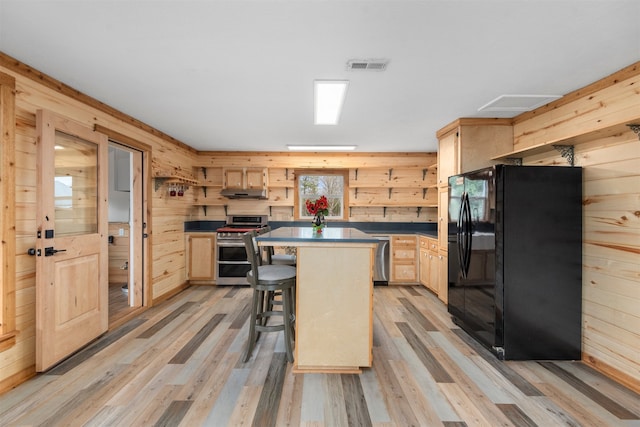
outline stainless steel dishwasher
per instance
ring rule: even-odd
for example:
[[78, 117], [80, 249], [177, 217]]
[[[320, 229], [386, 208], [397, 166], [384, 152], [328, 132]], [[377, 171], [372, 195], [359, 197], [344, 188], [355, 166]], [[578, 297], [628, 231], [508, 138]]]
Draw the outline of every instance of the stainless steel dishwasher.
[[374, 266], [374, 285], [384, 285], [388, 284], [389, 276], [389, 262], [390, 240], [389, 236], [373, 236], [379, 240], [376, 250]]

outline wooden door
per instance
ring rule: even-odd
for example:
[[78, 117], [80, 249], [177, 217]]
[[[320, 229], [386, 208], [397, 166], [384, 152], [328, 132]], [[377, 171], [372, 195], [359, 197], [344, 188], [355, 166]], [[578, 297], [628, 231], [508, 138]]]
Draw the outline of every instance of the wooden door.
[[224, 169], [224, 188], [245, 189], [244, 174], [244, 169]]
[[47, 111], [39, 110], [37, 115], [38, 140], [38, 197], [36, 259], [36, 371], [45, 371], [106, 331], [108, 327], [108, 237], [107, 201], [108, 183], [107, 153], [108, 145], [107, 137], [88, 128]]
[[189, 280], [213, 280], [215, 277], [215, 241], [216, 237], [215, 233], [194, 233], [187, 236], [187, 271]]
[[262, 189], [267, 186], [265, 184], [266, 176], [266, 171], [263, 169], [246, 169], [246, 189]]

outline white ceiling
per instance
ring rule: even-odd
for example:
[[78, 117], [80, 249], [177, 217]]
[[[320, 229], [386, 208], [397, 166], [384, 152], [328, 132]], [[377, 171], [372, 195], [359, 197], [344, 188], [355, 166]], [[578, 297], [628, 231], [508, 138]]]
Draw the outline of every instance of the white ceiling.
[[[640, 60], [640, 0], [413, 0], [378, 1], [328, 0], [180, 1], [86, 0], [66, 1], [0, 0], [0, 51], [166, 133], [199, 150], [231, 150], [286, 151], [286, 144], [356, 144], [361, 152], [410, 151], [436, 151], [435, 131], [458, 117], [512, 117], [516, 113], [478, 112], [478, 108], [504, 94], [564, 95]], [[339, 126], [313, 126], [313, 79], [348, 79], [350, 84]], [[390, 59], [385, 72], [357, 72], [345, 70], [348, 59]]]

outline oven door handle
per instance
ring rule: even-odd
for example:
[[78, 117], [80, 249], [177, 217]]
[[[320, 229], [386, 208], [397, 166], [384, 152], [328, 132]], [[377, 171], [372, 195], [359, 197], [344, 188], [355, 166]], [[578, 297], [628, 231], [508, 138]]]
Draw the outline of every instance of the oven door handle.
[[244, 247], [244, 243], [236, 242], [223, 242], [217, 241], [216, 244], [217, 246], [222, 247]]

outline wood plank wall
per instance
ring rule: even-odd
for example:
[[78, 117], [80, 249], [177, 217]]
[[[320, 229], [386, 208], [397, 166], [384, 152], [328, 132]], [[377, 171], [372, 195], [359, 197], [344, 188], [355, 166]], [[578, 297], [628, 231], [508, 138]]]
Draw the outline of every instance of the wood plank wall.
[[[35, 258], [27, 255], [27, 249], [35, 246], [36, 232], [36, 145], [35, 114], [38, 109], [48, 109], [92, 128], [97, 124], [152, 147], [152, 170], [192, 170], [196, 154], [194, 150], [164, 134], [93, 99], [5, 55], [0, 52], [0, 72], [16, 78], [15, 103], [15, 181], [16, 267], [15, 282], [16, 344], [0, 353], [0, 391], [19, 383], [34, 374], [35, 348]], [[151, 238], [151, 291], [153, 299], [161, 298], [175, 291], [186, 283], [183, 225], [191, 213], [191, 205], [166, 200], [163, 190], [154, 191], [152, 186], [149, 221]]]
[[[349, 221], [378, 222], [433, 222], [437, 221], [436, 153], [317, 153], [255, 152], [251, 153], [201, 152], [197, 160], [198, 166], [195, 172], [199, 181], [208, 184], [206, 196], [201, 188], [193, 188], [196, 205], [210, 204], [205, 212], [201, 207], [193, 210], [193, 218], [204, 220], [224, 220], [225, 212], [229, 214], [249, 213], [269, 215], [271, 220], [290, 221], [294, 219], [295, 170], [312, 169], [347, 169], [349, 173]], [[269, 185], [268, 200], [232, 200], [221, 197], [222, 174], [225, 167], [238, 167], [267, 168]], [[201, 168], [206, 168], [206, 180]]]
[[[640, 275], [640, 138], [624, 125], [623, 131], [598, 137], [591, 142], [575, 145], [575, 164], [583, 169], [583, 359], [601, 371], [640, 391]], [[635, 76], [623, 79], [618, 75], [606, 89], [581, 96], [575, 96], [573, 101], [524, 116], [513, 125], [517, 145], [535, 146], [547, 138], [553, 141], [593, 134], [624, 122], [640, 124], [640, 77], [639, 64], [622, 72], [636, 72]], [[552, 151], [523, 158], [523, 164], [567, 165], [567, 161], [556, 152]]]

